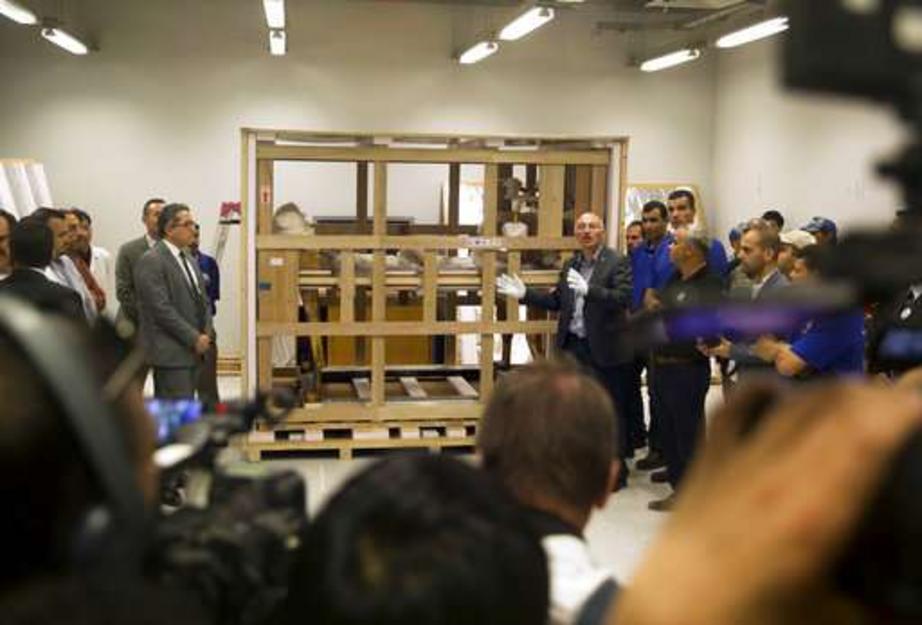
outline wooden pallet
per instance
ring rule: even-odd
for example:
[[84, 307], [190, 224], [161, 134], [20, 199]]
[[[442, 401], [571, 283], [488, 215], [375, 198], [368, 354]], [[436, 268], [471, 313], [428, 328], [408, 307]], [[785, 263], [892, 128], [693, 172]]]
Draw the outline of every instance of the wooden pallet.
[[333, 454], [340, 459], [351, 459], [356, 453], [392, 450], [425, 450], [436, 453], [444, 449], [472, 450], [475, 444], [478, 426], [477, 420], [434, 420], [422, 422], [399, 421], [368, 423], [282, 424], [270, 430], [262, 431], [255, 430], [234, 440], [234, 446], [242, 450], [249, 461], [260, 461], [276, 455], [311, 457]]

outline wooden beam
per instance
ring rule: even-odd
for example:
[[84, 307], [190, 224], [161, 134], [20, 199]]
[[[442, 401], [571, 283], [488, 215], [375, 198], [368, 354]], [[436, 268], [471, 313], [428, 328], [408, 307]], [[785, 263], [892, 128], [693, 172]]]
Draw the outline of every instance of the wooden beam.
[[576, 250], [580, 246], [572, 237], [563, 237], [558, 234], [535, 237], [508, 238], [496, 236], [472, 237], [465, 235], [459, 236], [417, 235], [395, 236], [355, 235], [332, 235], [314, 236], [292, 235], [268, 235], [258, 236], [256, 241], [257, 249], [262, 251], [271, 250], [386, 250], [390, 249], [405, 250], [449, 250], [453, 249], [494, 250]]
[[571, 164], [606, 165], [610, 162], [610, 151], [606, 149], [566, 150], [508, 150], [452, 148], [438, 149], [373, 146], [369, 147], [327, 147], [263, 144], [257, 147], [258, 159], [289, 161], [340, 161], [353, 162], [362, 161], [416, 163], [469, 163], [498, 164], [502, 163], [563, 165]]
[[545, 165], [540, 168], [539, 183], [540, 191], [538, 221], [538, 237], [561, 237], [563, 222], [565, 167], [561, 165]]
[[593, 166], [591, 169], [592, 173], [591, 188], [591, 198], [590, 203], [591, 211], [602, 218], [607, 227], [613, 227], [613, 224], [608, 223], [607, 207], [608, 203], [608, 184], [609, 166]]
[[387, 233], [387, 164], [383, 162], [374, 162], [374, 188], [373, 192], [374, 210], [374, 218], [373, 234], [379, 236], [385, 236]]
[[[242, 365], [242, 388], [244, 394], [248, 394], [250, 389], [249, 344], [249, 310], [251, 289], [257, 285], [250, 285], [251, 279], [248, 262], [249, 258], [248, 252], [251, 250], [249, 225], [254, 216], [251, 211], [250, 192], [250, 135], [248, 131], [241, 129], [240, 154], [241, 161], [240, 172], [240, 194], [241, 210], [239, 268], [238, 282], [240, 290], [240, 298], [239, 303], [241, 334], [240, 346]], [[254, 356], [257, 360], [257, 370], [258, 372], [258, 351]]]
[[[513, 322], [519, 321], [519, 308], [520, 304], [518, 299], [508, 295], [505, 300], [506, 304], [506, 317], [508, 321]], [[509, 275], [519, 275], [521, 271], [521, 252], [509, 252], [507, 259], [507, 271]]]
[[438, 260], [434, 252], [428, 251], [424, 256], [423, 291], [423, 322], [437, 322], [438, 286]]
[[424, 421], [434, 419], [478, 419], [483, 407], [478, 403], [463, 399], [447, 400], [394, 403], [377, 406], [354, 402], [307, 404], [302, 408], [295, 408], [285, 420], [286, 424], [301, 423], [349, 422], [356, 422], [382, 420], [415, 420]]
[[257, 235], [267, 235], [272, 233], [273, 200], [274, 190], [274, 171], [273, 162], [269, 160], [257, 160], [257, 167], [258, 216], [257, 227]]
[[335, 322], [274, 322], [262, 321], [257, 324], [256, 335], [261, 338], [282, 335], [307, 336], [366, 336], [377, 337], [400, 336], [424, 336], [478, 334], [542, 334], [556, 331], [557, 324], [556, 320], [531, 320], [533, 321], [501, 322], [488, 323], [484, 321], [465, 322], [451, 321], [442, 321], [431, 323], [415, 321], [371, 321], [347, 323]]
[[[480, 394], [483, 401], [489, 397], [493, 390], [494, 367], [493, 355], [494, 343], [494, 332], [491, 327], [495, 322], [496, 276], [496, 252], [487, 250], [482, 253], [481, 262], [482, 286], [481, 319], [490, 329], [481, 336], [480, 373]], [[497, 217], [499, 205], [499, 167], [495, 165], [487, 165], [485, 169], [484, 190], [483, 231], [485, 236], [490, 237], [497, 233]]]
[[340, 253], [340, 273], [338, 278], [338, 282], [340, 290], [340, 321], [343, 323], [349, 323], [355, 321], [355, 298], [356, 290], [355, 267], [355, 254], [351, 251], [344, 251]]

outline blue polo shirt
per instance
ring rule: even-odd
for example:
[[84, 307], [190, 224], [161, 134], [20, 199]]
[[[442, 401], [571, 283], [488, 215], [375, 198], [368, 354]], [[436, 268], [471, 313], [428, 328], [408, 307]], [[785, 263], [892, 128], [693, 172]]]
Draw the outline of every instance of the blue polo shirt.
[[865, 347], [863, 314], [859, 311], [850, 311], [817, 318], [811, 322], [791, 344], [792, 351], [808, 364], [817, 375], [846, 375], [863, 373], [865, 368], [864, 357]]
[[[645, 245], [632, 252], [632, 265], [635, 289], [635, 299], [639, 287], [641, 300], [643, 291], [648, 288], [659, 290], [665, 287], [675, 275], [676, 271], [669, 257], [669, 249], [674, 240], [674, 236], [670, 232], [655, 246]], [[713, 274], [725, 279], [728, 269], [728, 262], [725, 249], [719, 240], [712, 239], [707, 261], [709, 271]]]

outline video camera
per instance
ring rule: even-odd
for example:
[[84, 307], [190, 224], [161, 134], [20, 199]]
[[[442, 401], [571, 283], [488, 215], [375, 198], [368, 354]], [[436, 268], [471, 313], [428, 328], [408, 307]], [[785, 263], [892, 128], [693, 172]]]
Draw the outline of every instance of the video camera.
[[246, 625], [263, 623], [285, 594], [292, 557], [306, 523], [306, 488], [300, 476], [292, 471], [274, 472], [229, 460], [227, 445], [233, 435], [248, 432], [257, 417], [271, 423], [283, 418], [293, 404], [292, 397], [263, 395], [250, 404], [219, 404], [209, 411], [197, 401], [148, 401], [148, 410], [156, 421], [159, 447], [154, 457], [163, 474], [164, 510], [156, 527], [145, 564], [147, 575], [158, 582], [196, 594], [213, 616], [215, 625]]

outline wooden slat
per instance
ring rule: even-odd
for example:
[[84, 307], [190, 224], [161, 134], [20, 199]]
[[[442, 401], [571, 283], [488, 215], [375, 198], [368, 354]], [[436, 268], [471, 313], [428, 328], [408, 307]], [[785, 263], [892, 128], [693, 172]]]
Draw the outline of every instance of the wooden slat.
[[377, 406], [355, 402], [331, 402], [319, 404], [308, 404], [301, 408], [296, 408], [286, 417], [285, 424], [309, 423], [314, 424], [325, 424], [333, 422], [412, 421], [426, 422], [433, 421], [478, 419], [482, 410], [479, 403], [460, 398], [456, 400], [448, 400], [408, 402], [398, 402]]
[[592, 171], [591, 200], [591, 211], [602, 218], [604, 223], [608, 224], [608, 227], [613, 227], [608, 223], [607, 214], [608, 182], [609, 166], [593, 166]]
[[272, 233], [273, 189], [274, 184], [273, 167], [273, 162], [268, 160], [257, 160], [257, 195], [258, 208], [257, 235], [267, 235]]
[[553, 320], [532, 320], [534, 321], [502, 322], [489, 323], [484, 321], [464, 322], [441, 321], [432, 323], [405, 321], [363, 322], [346, 323], [336, 322], [309, 322], [305, 323], [259, 322], [256, 329], [258, 338], [280, 335], [311, 336], [418, 336], [477, 334], [499, 333], [504, 334], [540, 334], [556, 331], [557, 323]]
[[472, 163], [495, 164], [505, 163], [522, 164], [544, 164], [559, 165], [572, 164], [607, 165], [610, 161], [610, 151], [606, 149], [580, 150], [506, 150], [449, 148], [445, 149], [401, 148], [379, 146], [361, 147], [327, 147], [261, 144], [257, 148], [258, 159], [289, 161], [361, 161], [415, 163]]
[[[384, 249], [376, 249], [373, 253], [372, 280], [372, 322], [381, 323], [386, 320], [386, 276], [385, 253]], [[383, 405], [386, 400], [385, 371], [386, 365], [386, 343], [383, 337], [378, 336], [371, 339], [371, 401], [373, 405]], [[374, 222], [373, 231], [375, 236], [382, 237], [387, 233], [387, 163], [376, 161], [374, 165]]]
[[387, 235], [387, 164], [382, 162], [374, 162], [374, 185], [373, 190], [374, 212], [373, 221], [374, 219], [373, 234], [379, 236]]
[[[240, 193], [241, 213], [239, 263], [239, 280], [240, 294], [239, 307], [241, 334], [240, 346], [242, 363], [242, 374], [241, 387], [244, 393], [248, 393], [250, 389], [250, 369], [248, 365], [250, 361], [249, 344], [250, 337], [249, 318], [249, 306], [252, 301], [251, 292], [254, 287], [249, 269], [249, 256], [250, 246], [249, 225], [254, 216], [251, 211], [250, 190], [250, 143], [251, 137], [247, 131], [241, 129], [241, 140], [240, 144], [241, 156], [240, 181], [241, 189]], [[252, 355], [257, 361], [257, 372], [259, 367], [258, 346], [257, 353]]]
[[470, 398], [478, 398], [478, 391], [472, 387], [463, 377], [457, 376], [449, 376], [447, 380], [455, 389], [460, 396]]
[[[520, 320], [519, 311], [519, 300], [508, 295], [505, 300], [506, 306], [506, 320], [512, 322], [516, 322]], [[517, 252], [509, 252], [507, 259], [507, 273], [510, 275], [519, 275], [521, 278], [521, 253]], [[556, 281], [556, 275], [552, 280]]]
[[[263, 322], [298, 323], [298, 292], [290, 288], [290, 284], [297, 281], [299, 272], [299, 251], [268, 251], [257, 253], [257, 280], [258, 284], [257, 307], [257, 327]], [[271, 354], [271, 339], [258, 341], [257, 355], [258, 359], [258, 383], [261, 390], [268, 390], [271, 386], [272, 367]]]
[[485, 167], [484, 180], [483, 221], [482, 230], [485, 237], [494, 237], [497, 232], [498, 189], [498, 167], [495, 165], [488, 165]]
[[399, 380], [408, 396], [418, 399], [424, 399], [428, 397], [428, 395], [419, 382], [417, 378], [413, 377], [400, 377]]
[[257, 250], [319, 250], [323, 249], [350, 250], [387, 249], [408, 250], [448, 250], [452, 249], [503, 250], [578, 250], [578, 243], [571, 237], [563, 237], [559, 235], [542, 235], [535, 237], [508, 238], [497, 236], [484, 237], [421, 235], [393, 236], [358, 235], [334, 235], [312, 236], [286, 235], [265, 235], [257, 237]]
[[352, 384], [358, 399], [362, 401], [371, 401], [371, 384], [369, 378], [352, 378]]
[[423, 322], [437, 322], [437, 306], [438, 302], [437, 295], [438, 280], [437, 267], [438, 261], [434, 252], [429, 251], [424, 254], [424, 270], [422, 283], [423, 289]]
[[539, 201], [538, 224], [538, 237], [558, 237], [562, 235], [564, 200], [564, 189], [565, 167], [556, 165], [541, 166], [539, 177], [540, 196]]
[[340, 290], [340, 321], [343, 323], [349, 323], [355, 321], [355, 294], [356, 290], [355, 267], [355, 257], [354, 253], [350, 251], [340, 253], [340, 273], [338, 278], [338, 282]]
[[573, 192], [575, 212], [573, 213], [577, 216], [585, 212], [592, 210], [592, 186], [593, 166], [579, 165], [574, 167], [574, 187]]

